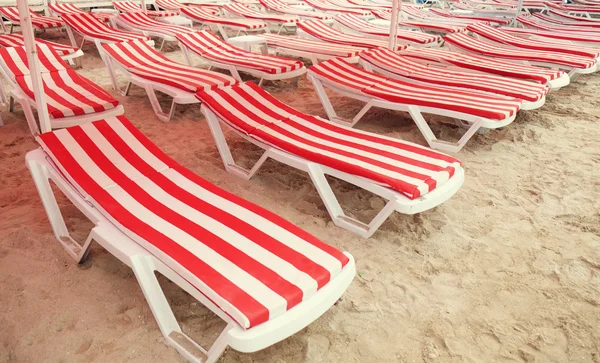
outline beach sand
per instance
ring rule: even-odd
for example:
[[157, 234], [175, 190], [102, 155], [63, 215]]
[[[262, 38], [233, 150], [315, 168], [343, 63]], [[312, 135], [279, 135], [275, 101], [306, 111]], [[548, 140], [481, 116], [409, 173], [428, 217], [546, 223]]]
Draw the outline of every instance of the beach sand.
[[[476, 135], [457, 156], [464, 164], [467, 179], [458, 193], [440, 207], [412, 217], [395, 213], [372, 238], [363, 239], [333, 225], [307, 174], [270, 160], [252, 180], [245, 181], [225, 171], [198, 104], [178, 107], [175, 119], [168, 123], [158, 121], [143, 90], [134, 87], [129, 97], [110, 91], [124, 105], [126, 117], [170, 156], [216, 185], [267, 208], [341, 250], [350, 251], [356, 259], [358, 275], [341, 300], [313, 324], [283, 342], [251, 355], [227, 349], [220, 362], [600, 362], [600, 120], [600, 75], [584, 76], [568, 87], [550, 95], [541, 110], [521, 112], [509, 127]], [[19, 105], [12, 115], [3, 107], [4, 127], [0, 128], [0, 362], [151, 361], [184, 361], [175, 350], [166, 345], [131, 270], [99, 246], [94, 246], [87, 261], [77, 266], [54, 238], [38, 196], [24, 163], [25, 153], [36, 148]], [[185, 332], [206, 346], [212, 343], [225, 323], [167, 280], [160, 280]], [[420, 144], [425, 143], [413, 122], [403, 113], [374, 109], [356, 127]], [[305, 112], [326, 116], [310, 82], [303, 77], [297, 87], [290, 81], [267, 83], [264, 87], [279, 99]], [[384, 205], [382, 200], [341, 181], [333, 180], [334, 189], [347, 212], [366, 220]], [[92, 45], [86, 45], [81, 74], [110, 90], [109, 76]], [[84, 239], [91, 224], [63, 197], [60, 201], [67, 225], [77, 239]], [[227, 133], [237, 159], [250, 163], [261, 155], [258, 149]], [[347, 116], [361, 107], [359, 103], [332, 94], [335, 105]], [[450, 125], [436, 123], [432, 129], [445, 137], [457, 138], [462, 131]], [[175, 45], [168, 45], [166, 56], [182, 61], [182, 54]]]

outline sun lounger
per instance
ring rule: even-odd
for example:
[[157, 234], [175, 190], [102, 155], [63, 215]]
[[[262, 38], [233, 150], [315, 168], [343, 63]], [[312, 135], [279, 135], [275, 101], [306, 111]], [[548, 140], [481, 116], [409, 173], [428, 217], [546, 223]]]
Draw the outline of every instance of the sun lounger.
[[596, 15], [600, 14], [600, 6], [571, 5], [567, 4], [559, 4], [551, 2], [545, 2], [546, 7], [549, 9], [557, 10], [568, 14], [578, 16], [584, 17], [588, 17], [592, 18], [590, 14]]
[[176, 0], [155, 0], [155, 3], [159, 8], [170, 11], [178, 11], [182, 8], [186, 6], [186, 5]]
[[191, 55], [195, 54], [209, 61], [210, 63], [210, 69], [214, 67], [228, 70], [235, 79], [242, 81], [239, 72], [247, 73], [260, 79], [259, 86], [262, 85], [263, 80], [270, 80], [274, 81], [298, 77], [305, 73], [306, 69], [303, 63], [299, 61], [283, 58], [266, 54], [258, 54], [235, 47], [217, 37], [212, 32], [205, 31], [191, 33], [181, 34], [177, 36], [181, 47], [184, 51], [188, 64], [192, 65]]
[[[81, 264], [88, 255], [93, 240], [132, 269], [165, 340], [190, 362], [215, 363], [228, 346], [242, 352], [258, 351], [287, 338], [309, 325], [337, 302], [356, 275], [353, 257], [326, 244], [279, 216], [228, 192], [201, 178], [166, 155], [124, 117], [111, 117], [83, 125], [43, 134], [36, 138], [42, 148], [26, 154], [26, 162], [34, 181], [56, 238], [75, 261]], [[158, 274], [163, 275], [226, 322], [226, 326], [209, 349], [204, 349], [183, 332], [157, 279]], [[49, 179], [94, 225], [82, 246], [71, 237], [57, 203]]]
[[[78, 7], [72, 3], [52, 3], [48, 5], [48, 9], [54, 14], [59, 17], [64, 14], [83, 13], [87, 13], [87, 12]], [[108, 22], [112, 14], [98, 12], [90, 13], [92, 12], [88, 13], [100, 20], [104, 22]]]
[[332, 43], [319, 40], [272, 34], [261, 34], [260, 36], [265, 39], [269, 48], [273, 50], [276, 54], [283, 54], [291, 56], [309, 59], [314, 65], [321, 61], [336, 58], [343, 58], [353, 63], [358, 62], [358, 54], [366, 48], [361, 47]]
[[[177, 104], [191, 104], [199, 102], [194, 96], [195, 92], [233, 84], [237, 82], [234, 78], [223, 74], [178, 63], [169, 59], [141, 40], [126, 42], [106, 44], [102, 44], [106, 65], [110, 72], [114, 88], [120, 90], [116, 80], [115, 69], [122, 71], [127, 77], [128, 83], [123, 93], [128, 94], [131, 84], [135, 84], [145, 90], [155, 113], [160, 120], [167, 121], [172, 119]], [[168, 112], [164, 112], [156, 96], [156, 91], [166, 94], [172, 98], [171, 106]]]
[[538, 40], [555, 42], [559, 44], [567, 44], [571, 46], [594, 47], [600, 47], [600, 29], [594, 30], [596, 31], [584, 32], [561, 31], [556, 29], [546, 30], [523, 28], [503, 27], [499, 29], [508, 34], [527, 38], [536, 41]]
[[455, 69], [445, 69], [438, 66], [423, 63], [414, 58], [393, 52], [384, 48], [377, 48], [363, 51], [359, 54], [363, 68], [370, 71], [375, 71], [386, 76], [399, 79], [409, 79], [414, 81], [423, 82], [429, 85], [439, 85], [470, 89], [503, 95], [521, 100], [521, 110], [529, 110], [541, 107], [545, 101], [545, 97], [549, 90], [549, 86], [533, 82], [477, 72], [462, 71]]
[[570, 45], [562, 43], [553, 42], [549, 39], [543, 40], [538, 39], [534, 40], [521, 37], [514, 36], [504, 31], [485, 24], [475, 24], [469, 26], [467, 29], [472, 32], [491, 41], [512, 46], [520, 49], [524, 49], [562, 53], [570, 55], [574, 55], [596, 59], [600, 56], [600, 49], [594, 48], [588, 48], [577, 45]]
[[226, 40], [228, 39], [227, 29], [237, 30], [237, 34], [253, 32], [253, 33], [260, 32], [268, 32], [268, 25], [264, 21], [248, 19], [237, 19], [225, 18], [211, 14], [210, 12], [198, 7], [187, 7], [181, 9], [181, 14], [195, 22], [202, 24], [202, 27], [206, 27], [215, 26], [222, 37]]
[[329, 21], [333, 19], [333, 15], [328, 14], [321, 12], [305, 10], [299, 9], [289, 5], [279, 0], [260, 0], [260, 4], [267, 9], [274, 12], [288, 15], [297, 16], [303, 19], [317, 19], [325, 21]]
[[[137, 12], [143, 11], [140, 5], [130, 1], [115, 1], [112, 3], [115, 9], [122, 13]], [[149, 16], [155, 18], [175, 16], [178, 15], [178, 11], [160, 11], [152, 10], [154, 11], [147, 10], [145, 13]]]
[[538, 13], [534, 13], [531, 18], [535, 19], [538, 23], [541, 21], [545, 24], [553, 24], [562, 26], [566, 26], [576, 28], [594, 28], [600, 30], [600, 19], [577, 17], [562, 13], [551, 10], [549, 12], [552, 16], [546, 14]]
[[[399, 20], [399, 25], [403, 27], [408, 28], [417, 29], [425, 32], [440, 33], [449, 33], [462, 32], [466, 31], [466, 25], [459, 25], [447, 24], [433, 21], [429, 20], [422, 19], [420, 20]], [[391, 12], [386, 10], [374, 10], [372, 12], [375, 17], [382, 20], [391, 21]], [[389, 23], [385, 25], [389, 25]]]
[[551, 51], [543, 51], [528, 49], [522, 49], [493, 42], [486, 41], [474, 38], [464, 33], [448, 34], [444, 39], [446, 44], [452, 49], [477, 54], [489, 57], [493, 57], [515, 61], [525, 62], [527, 64], [551, 68], [559, 68], [568, 71], [571, 78], [575, 77], [581, 74], [588, 74], [597, 71], [597, 60], [590, 57], [569, 54]]
[[[522, 102], [518, 99], [476, 91], [437, 85], [426, 85], [421, 82], [416, 83], [409, 80], [392, 79], [354, 66], [341, 59], [334, 59], [309, 67], [308, 77], [313, 83], [325, 110], [330, 120], [354, 126], [372, 107], [377, 107], [408, 112], [428, 143], [430, 147], [449, 152], [458, 152], [477, 131], [504, 127], [512, 122], [521, 106]], [[467, 127], [465, 134], [456, 142], [438, 140], [422, 115], [429, 114], [449, 117], [460, 122], [460, 124]], [[328, 88], [337, 93], [367, 103], [351, 120], [344, 120], [338, 117], [324, 88]]]
[[252, 9], [245, 4], [231, 4], [223, 5], [223, 9], [230, 13], [244, 18], [263, 21], [268, 24], [270, 23], [278, 26], [276, 33], [279, 34], [284, 29], [291, 27], [295, 27], [296, 23], [300, 21], [300, 17], [289, 15], [283, 15], [270, 13], [266, 13]]
[[[365, 20], [353, 14], [340, 14], [335, 17], [335, 19], [338, 23], [349, 29], [362, 35], [373, 36], [377, 38], [390, 38], [389, 28], [380, 27], [371, 24]], [[439, 36], [425, 33], [418, 31], [411, 31], [398, 29], [396, 35], [399, 42], [410, 44], [412, 46], [439, 46], [443, 39]]]
[[380, 9], [382, 8], [378, 6], [377, 5], [372, 3], [370, 4], [365, 4], [357, 5], [345, 0], [325, 0], [329, 3], [335, 6], [347, 9], [361, 10], [370, 11]]
[[[319, 20], [312, 20], [308, 21], [304, 21], [297, 24], [298, 28], [302, 30], [301, 35], [328, 42], [338, 44], [367, 48], [387, 47], [389, 43], [385, 40], [381, 40], [345, 33], [331, 27]], [[407, 45], [405, 44], [396, 44], [396, 50], [406, 49]]]
[[353, 14], [359, 16], [367, 17], [371, 15], [370, 10], [354, 9], [350, 9], [336, 6], [323, 0], [305, 0], [306, 3], [313, 8], [324, 12], [337, 14], [338, 13], [346, 13]]
[[496, 25], [506, 25], [512, 22], [513, 17], [509, 17], [497, 16], [499, 17], [491, 16], [487, 16], [479, 15], [481, 16], [473, 15], [466, 15], [449, 11], [445, 9], [437, 9], [431, 8], [429, 11], [434, 14], [441, 17], [478, 22], [482, 22], [489, 23]]
[[[36, 37], [36, 43], [44, 44], [54, 51], [56, 53], [64, 60], [69, 62], [78, 57], [83, 56], [82, 50], [74, 47], [58, 43], [47, 41]], [[24, 46], [24, 40], [22, 34], [2, 34], [0, 37], [0, 46], [5, 47], [20, 47]]]
[[[100, 87], [81, 76], [61, 59], [59, 55], [51, 50], [46, 44], [37, 42], [37, 47], [42, 73], [46, 102], [51, 120], [51, 128], [61, 128], [79, 124], [100, 118], [120, 115], [124, 112], [122, 106], [107, 92]], [[0, 49], [0, 71], [3, 77], [9, 84], [11, 98], [21, 104], [27, 121], [32, 132], [39, 133], [39, 129], [33, 111], [36, 106], [34, 90], [32, 89], [25, 47], [10, 47]], [[4, 90], [0, 93], [5, 96]]]
[[562, 70], [533, 66], [506, 60], [456, 52], [436, 48], [418, 49], [419, 50], [407, 49], [400, 54], [407, 56], [419, 61], [435, 65], [439, 67], [445, 67], [456, 68], [462, 71], [466, 71], [481, 72], [535, 82], [543, 84], [549, 85], [551, 90], [557, 90], [569, 84], [570, 82], [569, 76]]
[[[365, 237], [370, 237], [394, 211], [409, 214], [419, 213], [443, 203], [455, 193], [462, 183], [464, 177], [460, 162], [456, 159], [415, 144], [345, 127], [317, 117], [300, 112], [284, 104], [253, 83], [249, 82], [235, 86], [199, 93], [198, 97], [202, 102], [202, 110], [208, 122], [226, 170], [245, 179], [250, 179], [269, 157], [301, 170], [308, 172], [331, 217], [336, 225]], [[370, 223], [364, 223], [345, 214], [330, 187], [325, 175], [333, 176], [369, 191], [387, 200], [386, 205]], [[266, 151], [250, 171], [236, 164], [231, 154], [219, 122], [228, 126], [242, 137]]]
[[[567, 32], [573, 34], [595, 35], [600, 33], [600, 24], [590, 23], [578, 23], [575, 25], [565, 24], [561, 21], [556, 22], [552, 22], [533, 16], [520, 16], [515, 19], [524, 27], [547, 31]], [[590, 26], [583, 26], [586, 24], [590, 24]], [[548, 16], [543, 14], [541, 15]]]
[[176, 35], [179, 34], [195, 31], [195, 30], [189, 27], [167, 24], [154, 19], [150, 17], [142, 12], [121, 13], [115, 18], [111, 20], [118, 26], [127, 30], [140, 32], [147, 36], [154, 37], [158, 37], [162, 39], [160, 50], [162, 50], [166, 41], [177, 41]]
[[[64, 24], [60, 19], [51, 17], [43, 16], [38, 14], [31, 9], [29, 10], [31, 22], [34, 30], [39, 31], [50, 29], [60, 28], [64, 26]], [[14, 25], [19, 25], [20, 21], [18, 11], [16, 7], [0, 7], [0, 12], [1, 16], [7, 19], [11, 22], [10, 33], [12, 33]], [[0, 24], [4, 33], [8, 32], [2, 19], [0, 19]]]
[[[390, 9], [392, 8], [392, 4], [393, 3], [384, 1], [378, 2], [371, 1], [357, 0], [348, 0], [349, 3], [362, 6], [366, 9], [368, 9], [372, 11], [377, 10], [386, 9]], [[375, 6], [375, 8], [372, 7]]]

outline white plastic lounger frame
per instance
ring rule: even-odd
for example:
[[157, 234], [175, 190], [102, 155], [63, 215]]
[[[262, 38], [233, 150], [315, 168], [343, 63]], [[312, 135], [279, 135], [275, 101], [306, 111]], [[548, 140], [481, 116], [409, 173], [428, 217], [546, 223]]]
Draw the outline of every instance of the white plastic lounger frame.
[[[476, 132], [483, 133], [490, 129], [501, 128], [511, 123], [515, 118], [517, 113], [501, 121], [493, 120], [478, 116], [469, 115], [464, 113], [431, 107], [427, 107], [393, 102], [378, 98], [349, 91], [340, 87], [334, 83], [326, 80], [317, 78], [309, 72], [307, 75], [309, 79], [313, 84], [327, 115], [330, 120], [338, 123], [347, 125], [352, 127], [373, 107], [378, 107], [398, 111], [408, 112], [430, 147], [434, 149], [446, 152], [456, 153], [460, 151], [468, 141]], [[454, 119], [459, 126], [468, 128], [461, 138], [456, 142], [445, 141], [437, 138], [422, 114], [432, 114], [447, 117]], [[366, 103], [360, 111], [350, 120], [346, 120], [337, 116], [336, 112], [324, 88], [326, 87], [337, 93]]]
[[[451, 179], [441, 186], [419, 198], [412, 200], [390, 188], [377, 184], [370, 180], [350, 174], [316, 163], [274, 147], [247, 136], [232, 128], [207, 107], [202, 104], [201, 109], [205, 116], [226, 170], [248, 181], [257, 172], [267, 159], [273, 159], [308, 173], [324, 204], [335, 225], [357, 234], [364, 238], [369, 238], [394, 211], [405, 214], [416, 214], [438, 206], [449, 199], [460, 187], [464, 180], [464, 168], [458, 168], [455, 174]], [[345, 214], [327, 179], [326, 174], [350, 183], [386, 199], [386, 204], [368, 224]], [[236, 164], [222, 129], [221, 123], [226, 125], [234, 132], [241, 137], [264, 150], [263, 154], [250, 170]]]
[[[83, 262], [89, 253], [92, 241], [95, 241], [132, 269], [161, 331], [168, 344], [172, 346], [190, 362], [214, 363], [228, 346], [240, 352], [249, 353], [263, 349], [296, 333], [321, 316], [340, 298], [351, 282], [355, 273], [354, 261], [351, 256], [347, 265], [336, 277], [312, 296], [280, 316], [246, 331], [183, 278], [151, 254], [120, 231], [95, 208], [79, 195], [71, 185], [49, 161], [47, 155], [40, 149], [27, 153], [26, 162], [32, 176], [49, 219], [55, 236], [72, 258], [79, 263]], [[210, 348], [204, 349], [183, 332], [156, 277], [156, 271], [173, 282], [225, 321], [227, 325]], [[77, 242], [70, 236], [52, 190], [49, 180], [53, 182], [67, 197], [95, 225], [82, 245]]]

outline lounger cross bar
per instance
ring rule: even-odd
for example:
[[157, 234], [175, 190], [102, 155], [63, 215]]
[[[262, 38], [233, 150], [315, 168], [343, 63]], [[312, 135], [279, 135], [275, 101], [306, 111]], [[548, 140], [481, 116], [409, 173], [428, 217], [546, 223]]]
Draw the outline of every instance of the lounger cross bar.
[[[253, 352], [269, 346], [297, 332], [315, 320], [333, 306], [350, 284], [355, 274], [355, 266], [351, 255], [340, 252], [272, 213], [225, 191], [206, 181], [168, 157], [153, 144], [124, 117], [117, 117], [43, 134], [36, 138], [42, 147], [27, 154], [26, 163], [33, 178], [56, 238], [75, 261], [82, 262], [87, 257], [93, 240], [132, 269], [162, 333], [168, 344], [174, 347], [190, 362], [214, 363], [228, 346], [242, 352]], [[156, 277], [155, 271], [166, 277], [227, 322], [226, 327], [209, 349], [202, 348], [183, 332]], [[70, 236], [52, 190], [49, 179], [95, 225], [81, 245]]]

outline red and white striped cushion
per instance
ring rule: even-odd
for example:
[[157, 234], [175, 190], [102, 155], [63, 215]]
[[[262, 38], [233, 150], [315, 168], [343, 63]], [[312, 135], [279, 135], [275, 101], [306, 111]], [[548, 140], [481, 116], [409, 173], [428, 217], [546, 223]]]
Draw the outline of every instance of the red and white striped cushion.
[[119, 20], [128, 24], [128, 26], [144, 31], [161, 34], [169, 36], [174, 36], [178, 34], [191, 32], [194, 31], [192, 28], [178, 25], [174, 25], [158, 21], [141, 12], [132, 12], [126, 13], [119, 14]]
[[267, 33], [259, 35], [267, 41], [268, 46], [281, 48], [299, 52], [320, 54], [333, 57], [340, 57], [344, 58], [357, 56], [364, 48], [353, 46], [331, 43], [317, 40], [307, 39], [290, 36], [286, 36]]
[[474, 24], [467, 27], [468, 30], [483, 37], [499, 43], [511, 45], [518, 48], [561, 53], [576, 55], [593, 58], [600, 56], [600, 50], [596, 49], [570, 45], [563, 43], [557, 43], [555, 42], [537, 39], [534, 40], [520, 37], [516, 37], [505, 32], [503, 30], [497, 29], [485, 24]]
[[372, 1], [354, 0], [348, 0], [349, 3], [362, 6], [366, 9], [373, 11], [373, 10], [390, 9], [392, 8], [392, 3], [387, 1], [381, 2], [376, 3]]
[[543, 2], [549, 8], [550, 8], [566, 12], [587, 13], [600, 13], [600, 6], [573, 5], [561, 4], [554, 3], [550, 2]]
[[105, 51], [114, 59], [130, 72], [140, 77], [164, 84], [182, 89], [190, 92], [194, 92], [226, 86], [233, 84], [237, 82], [233, 77], [220, 73], [181, 64], [173, 61], [163, 55], [145, 42], [141, 41], [132, 41], [119, 43], [105, 44], [102, 45]]
[[446, 42], [479, 54], [491, 57], [499, 57], [507, 59], [521, 60], [554, 64], [558, 64], [570, 67], [582, 68], [587, 69], [595, 66], [597, 62], [595, 59], [588, 57], [563, 53], [528, 49], [520, 49], [512, 47], [506, 47], [492, 43], [480, 40], [463, 33], [449, 34], [444, 38]]
[[259, 1], [257, 0], [231, 0], [235, 3], [250, 5], [258, 5], [259, 3]]
[[367, 71], [353, 65], [342, 59], [332, 59], [310, 67], [308, 73], [327, 83], [331, 83], [348, 91], [370, 96], [397, 103], [442, 109], [482, 117], [493, 120], [504, 120], [515, 115], [520, 108], [521, 101], [513, 98], [474, 91], [436, 85], [429, 87], [421, 83], [414, 83], [409, 81], [393, 79]]
[[178, 11], [182, 8], [186, 6], [185, 5], [176, 0], [156, 0], [155, 3], [159, 8], [174, 11]]
[[[374, 39], [353, 34], [344, 33], [327, 25], [320, 20], [312, 20], [308, 21], [304, 21], [297, 24], [298, 27], [308, 34], [318, 39], [328, 42], [366, 48], [387, 47], [388, 43], [387, 41]], [[396, 44], [396, 50], [407, 49], [407, 44]]]
[[186, 16], [191, 19], [198, 22], [205, 23], [220, 24], [220, 25], [237, 27], [247, 29], [262, 29], [267, 28], [267, 24], [263, 21], [247, 19], [230, 19], [216, 16], [209, 12], [199, 7], [186, 7], [181, 9], [181, 14]]
[[512, 18], [497, 17], [489, 16], [479, 16], [465, 15], [454, 13], [450, 11], [444, 9], [440, 9], [430, 8], [430, 12], [442, 17], [460, 19], [464, 19], [474, 21], [475, 23], [482, 22], [504, 25], [509, 24], [512, 20]]
[[105, 42], [117, 42], [134, 40], [138, 39], [149, 40], [150, 38], [141, 34], [137, 33], [119, 30], [108, 26], [91, 15], [86, 13], [80, 14], [65, 14], [62, 17], [66, 24], [77, 32], [91, 38], [98, 39]]
[[281, 150], [296, 155], [313, 162], [368, 179], [393, 189], [412, 199], [425, 195], [449, 180], [460, 165], [459, 161], [451, 157], [418, 145], [338, 125], [332, 122], [300, 112], [281, 102], [253, 83], [247, 82], [236, 86], [200, 93], [196, 96], [226, 123], [243, 134]]
[[[115, 9], [121, 12], [138, 12], [142, 11], [141, 6], [133, 2], [127, 1], [116, 1], [112, 3]], [[175, 16], [179, 14], [177, 11], [155, 11], [147, 10], [146, 13], [149, 16], [154, 18], [158, 17], [162, 17]]]
[[242, 327], [248, 329], [275, 318], [307, 299], [336, 277], [349, 260], [346, 255], [271, 212], [232, 194], [201, 178], [166, 155], [124, 117], [120, 116], [43, 134], [38, 137], [38, 142], [77, 191], [122, 232], [191, 284]]
[[581, 21], [562, 20], [555, 17], [549, 16], [546, 14], [536, 13], [531, 17], [526, 17], [531, 19], [532, 22], [535, 18], [535, 23], [539, 25], [550, 27], [554, 28], [555, 27], [561, 26], [565, 28], [564, 30], [580, 31], [577, 29], [591, 30], [596, 31], [600, 31], [600, 22], [596, 22], [588, 21], [590, 19], [582, 17], [578, 19], [586, 19]]
[[336, 6], [348, 9], [350, 9], [365, 10], [370, 11], [374, 9], [378, 9], [377, 5], [373, 4], [369, 5], [359, 5], [353, 4], [345, 0], [326, 0], [327, 2]]
[[276, 12], [292, 15], [299, 16], [303, 18], [313, 18], [323, 20], [328, 20], [333, 18], [333, 16], [325, 13], [298, 9], [291, 6], [278, 0], [259, 0], [261, 5], [270, 10]]
[[366, 61], [391, 73], [419, 81], [441, 85], [478, 90], [489, 92], [533, 102], [540, 100], [548, 93], [549, 87], [541, 84], [504, 77], [479, 73], [463, 72], [454, 69], [450, 70], [413, 61], [414, 58], [395, 53], [383, 48], [362, 51], [359, 56]]
[[[573, 15], [550, 9], [549, 8], [548, 13], [560, 18], [570, 20], [568, 25], [574, 25], [582, 23], [596, 23], [596, 24], [600, 23], [600, 19], [596, 18], [581, 17], [579, 16]], [[543, 15], [546, 17], [559, 21], [565, 22], [565, 20], [558, 19], [550, 17], [546, 14], [535, 13], [534, 16]]]
[[[29, 9], [32, 26], [38, 29], [46, 29], [65, 26], [64, 24], [60, 19], [46, 16], [42, 16]], [[19, 24], [20, 22], [18, 10], [16, 7], [0, 7], [0, 13], [9, 20], [15, 24]]]
[[269, 55], [260, 54], [251, 52], [235, 47], [224, 41], [212, 33], [207, 31], [201, 31], [199, 32], [181, 34], [177, 35], [177, 39], [186, 47], [202, 57], [217, 62], [239, 66], [271, 74], [279, 74], [297, 70], [303, 68], [304, 64], [300, 61]]
[[502, 27], [501, 30], [512, 35], [513, 34], [517, 35], [532, 36], [546, 38], [550, 41], [553, 39], [567, 40], [568, 41], [575, 42], [596, 43], [595, 45], [600, 44], [600, 29], [593, 32], [589, 32], [585, 33], [581, 32], [573, 32], [554, 30], [556, 29], [549, 30], [545, 30], [522, 28]]
[[[405, 26], [422, 28], [430, 31], [439, 32], [452, 33], [466, 31], [466, 27], [463, 27], [455, 25], [441, 23], [437, 23], [433, 21], [417, 20], [401, 20], [400, 24]], [[387, 10], [373, 10], [372, 13], [375, 17], [385, 20], [391, 20], [391, 12]]]
[[[50, 117], [57, 118], [95, 113], [111, 109], [118, 105], [118, 101], [113, 98], [110, 94], [92, 82], [81, 76], [64, 62], [59, 55], [51, 51], [47, 45], [38, 43], [37, 47], [41, 68], [42, 78], [44, 85], [44, 92]], [[31, 79], [29, 73], [26, 51], [24, 47], [0, 48], [0, 57], [7, 74], [30, 98], [34, 99], [35, 95], [32, 89]]]
[[[335, 18], [339, 23], [355, 31], [362, 33], [389, 38], [390, 34], [388, 28], [376, 26], [353, 14], [338, 14]], [[418, 31], [410, 31], [399, 29], [397, 31], [396, 37], [400, 40], [421, 44], [425, 44], [434, 43], [440, 41], [440, 37], [438, 36], [425, 33]]]
[[297, 16], [285, 15], [281, 15], [270, 13], [264, 13], [250, 8], [243, 4], [226, 4], [223, 8], [230, 13], [238, 15], [246, 18], [259, 20], [271, 22], [288, 23], [295, 23], [301, 20]]
[[[75, 53], [79, 48], [74, 48], [68, 45], [47, 41], [39, 38], [35, 38], [36, 43], [44, 44], [61, 56], [69, 55]], [[0, 37], [0, 46], [5, 47], [20, 47], [25, 45], [23, 36], [20, 34], [2, 34]]]
[[[48, 8], [53, 12], [61, 16], [65, 14], [80, 13], [87, 13], [72, 3], [63, 3], [61, 4], [55, 3], [53, 4], [48, 4]], [[89, 13], [93, 16], [104, 22], [109, 21], [111, 14], [95, 13]]]
[[316, 9], [327, 12], [344, 13], [348, 13], [357, 15], [362, 16], [370, 16], [370, 10], [353, 9], [349, 9], [333, 5], [324, 1], [320, 0], [304, 0], [308, 5]]
[[401, 53], [404, 55], [417, 59], [449, 64], [463, 68], [510, 77], [535, 81], [544, 84], [549, 81], [557, 79], [564, 75], [564, 71], [560, 70], [533, 66], [487, 57], [470, 54], [465, 54], [439, 49], [423, 49], [415, 50], [409, 49]]

